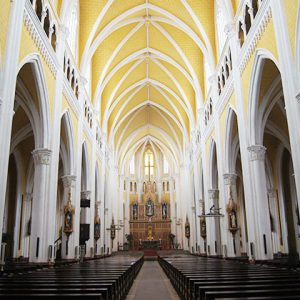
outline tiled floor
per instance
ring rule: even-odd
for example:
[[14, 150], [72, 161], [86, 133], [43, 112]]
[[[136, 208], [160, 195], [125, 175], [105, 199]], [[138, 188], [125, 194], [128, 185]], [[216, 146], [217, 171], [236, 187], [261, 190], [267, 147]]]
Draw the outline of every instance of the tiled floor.
[[159, 265], [157, 261], [145, 261], [140, 272], [139, 273], [126, 299], [129, 300], [178, 300], [180, 299], [171, 284], [169, 280]]

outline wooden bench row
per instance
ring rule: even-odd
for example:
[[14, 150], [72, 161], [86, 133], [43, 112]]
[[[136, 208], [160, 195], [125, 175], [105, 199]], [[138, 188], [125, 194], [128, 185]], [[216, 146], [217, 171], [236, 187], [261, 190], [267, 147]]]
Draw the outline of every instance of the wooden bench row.
[[159, 262], [175, 288], [182, 299], [194, 300], [195, 299], [205, 300], [222, 299], [300, 299], [300, 273], [298, 272], [271, 267], [264, 267], [256, 265], [251, 265], [233, 261], [191, 256], [187, 255], [158, 257]]
[[125, 298], [143, 263], [143, 256], [118, 255], [102, 259], [88, 261], [60, 267], [37, 271], [25, 274], [17, 274], [11, 277], [4, 277], [0, 278], [0, 299], [25, 299], [41, 297], [45, 299], [58, 297], [63, 298], [89, 299], [120, 300]]

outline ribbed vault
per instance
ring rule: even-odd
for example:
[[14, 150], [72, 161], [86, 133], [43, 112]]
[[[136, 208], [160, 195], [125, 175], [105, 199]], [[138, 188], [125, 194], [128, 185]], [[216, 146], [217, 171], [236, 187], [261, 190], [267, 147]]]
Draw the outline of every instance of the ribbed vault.
[[215, 59], [214, 55], [215, 49], [214, 1], [200, 0], [180, 0], [164, 1], [158, 0], [104, 1], [95, 0], [87, 2], [80, 0], [80, 19], [87, 20], [80, 29], [86, 39], [82, 41], [80, 50], [81, 60], [80, 66], [82, 74], [91, 74], [91, 96], [95, 108], [99, 113], [99, 120], [108, 142], [116, 152], [120, 164], [138, 147], [143, 143], [151, 141], [165, 153], [167, 150], [169, 159], [178, 165], [185, 148], [189, 143], [191, 131], [195, 128], [198, 116], [197, 111], [202, 107], [205, 96], [205, 84], [204, 63], [210, 71], [214, 69]]

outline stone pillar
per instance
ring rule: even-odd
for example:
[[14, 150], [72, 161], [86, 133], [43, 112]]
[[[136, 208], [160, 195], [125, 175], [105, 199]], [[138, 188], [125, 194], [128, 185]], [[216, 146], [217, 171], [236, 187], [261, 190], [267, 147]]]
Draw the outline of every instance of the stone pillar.
[[[218, 217], [209, 217], [207, 221], [208, 229], [208, 244], [210, 247], [209, 255], [221, 255], [222, 251], [220, 227], [220, 218]], [[209, 191], [208, 189], [209, 202], [213, 207], [213, 204], [215, 208], [219, 208], [219, 190], [217, 189], [210, 189]]]
[[[62, 249], [61, 254], [63, 259], [70, 259], [75, 258], [75, 240], [74, 238], [75, 234], [74, 232], [68, 236], [63, 232], [64, 230], [64, 226], [62, 229]], [[64, 200], [64, 206], [66, 205], [68, 200], [69, 200], [69, 194], [70, 192], [70, 196], [71, 204], [74, 205], [73, 196], [75, 194], [75, 190], [76, 176], [72, 175], [66, 175], [61, 178], [63, 183], [64, 189], [63, 202]], [[73, 232], [74, 230], [74, 224], [74, 215], [73, 218]]]
[[[202, 218], [204, 217], [198, 219], [198, 221], [200, 226], [200, 234], [199, 232], [200, 237], [200, 241], [199, 245], [200, 249], [200, 254], [206, 254], [207, 250], [207, 245], [206, 247], [207, 239], [207, 235], [205, 236], [203, 235], [204, 231], [207, 233], [206, 227], [208, 222], [207, 218]], [[205, 213], [205, 203], [203, 199], [200, 199], [199, 202], [199, 215], [204, 215]], [[201, 228], [203, 225], [201, 227], [202, 222], [205, 222], [205, 230], [202, 228]]]
[[24, 210], [22, 222], [22, 226], [23, 230], [22, 235], [23, 242], [22, 243], [22, 253], [23, 257], [29, 257], [29, 246], [30, 244], [29, 225], [31, 221], [31, 215], [32, 197], [33, 197], [32, 193], [26, 193], [24, 196]]
[[277, 253], [281, 251], [280, 246], [280, 241], [282, 238], [281, 234], [280, 214], [278, 208], [279, 208], [278, 203], [277, 190], [275, 189], [268, 189], [268, 197], [270, 212], [271, 232], [272, 237], [273, 253]]
[[30, 246], [30, 262], [47, 262], [47, 250], [44, 243], [45, 236], [44, 235], [44, 227], [48, 224], [45, 224], [45, 220], [47, 220], [47, 213], [46, 209], [48, 190], [48, 175], [51, 153], [51, 151], [43, 148], [44, 149], [37, 149], [32, 152], [35, 167], [34, 176], [34, 181], [32, 209], [31, 227]]
[[80, 211], [80, 245], [85, 245], [86, 247], [86, 256], [89, 257], [90, 255], [89, 250], [87, 247], [87, 243], [90, 239], [94, 239], [90, 235], [90, 226], [92, 226], [91, 222], [90, 209], [91, 201], [90, 199], [91, 195], [91, 191], [83, 191], [81, 192]]
[[171, 223], [171, 233], [175, 234], [176, 236], [176, 217], [175, 204], [176, 200], [174, 188], [174, 178], [171, 178], [170, 181], [170, 218], [172, 222]]
[[10, 153], [11, 131], [14, 112], [14, 103], [16, 87], [16, 82], [19, 69], [19, 51], [21, 43], [21, 39], [23, 24], [23, 19], [25, 3], [25, 0], [18, 1], [10, 1], [10, 13], [8, 19], [8, 27], [6, 36], [5, 51], [3, 58], [3, 67], [0, 73], [1, 78], [0, 85], [0, 140], [1, 146], [0, 169], [2, 175], [0, 181], [0, 234], [2, 231], [5, 203], [5, 199], [7, 180], [9, 157]]
[[224, 208], [225, 220], [224, 224], [226, 224], [227, 234], [226, 238], [227, 242], [227, 256], [232, 257], [236, 256], [240, 256], [241, 254], [240, 244], [241, 240], [240, 235], [241, 237], [241, 231], [244, 224], [242, 218], [241, 205], [238, 204], [237, 194], [237, 190], [236, 186], [237, 174], [228, 173], [223, 175], [225, 188], [226, 206], [228, 205], [230, 197], [233, 199], [234, 203], [238, 205], [237, 214], [238, 222], [238, 226], [239, 230], [237, 230], [234, 234], [229, 231], [228, 214], [225, 206]]
[[266, 180], [265, 165], [265, 158], [266, 148], [261, 145], [253, 145], [248, 147], [250, 162], [251, 171], [254, 192], [253, 195], [254, 195], [253, 202], [255, 215], [254, 218], [256, 226], [255, 238], [254, 251], [254, 255], [255, 259], [263, 260], [264, 259], [272, 259], [272, 245], [271, 232], [268, 200]]
[[93, 254], [98, 255], [102, 254], [101, 253], [101, 243], [100, 245], [101, 231], [102, 221], [100, 217], [100, 209], [101, 201], [96, 201], [95, 204], [95, 216], [93, 225], [94, 227], [99, 226], [99, 231], [100, 235], [99, 239], [97, 235], [98, 233], [94, 231], [94, 237], [92, 237], [94, 241], [94, 245], [95, 253]]

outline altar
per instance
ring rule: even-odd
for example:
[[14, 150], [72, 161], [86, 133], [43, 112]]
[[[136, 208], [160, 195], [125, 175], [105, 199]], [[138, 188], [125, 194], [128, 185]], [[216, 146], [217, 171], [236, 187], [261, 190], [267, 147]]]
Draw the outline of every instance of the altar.
[[161, 249], [161, 245], [162, 241], [160, 240], [141, 240], [140, 243], [140, 250], [148, 249], [152, 249], [159, 250]]
[[151, 182], [147, 182], [147, 184], [145, 183], [141, 201], [137, 201], [136, 199], [132, 199], [130, 205], [130, 232], [133, 236], [132, 246], [133, 250], [142, 250], [146, 249], [159, 250], [167, 250], [171, 248], [170, 246], [171, 242], [169, 238], [171, 232], [170, 203], [169, 199], [163, 198], [160, 200], [156, 191], [155, 183]]

